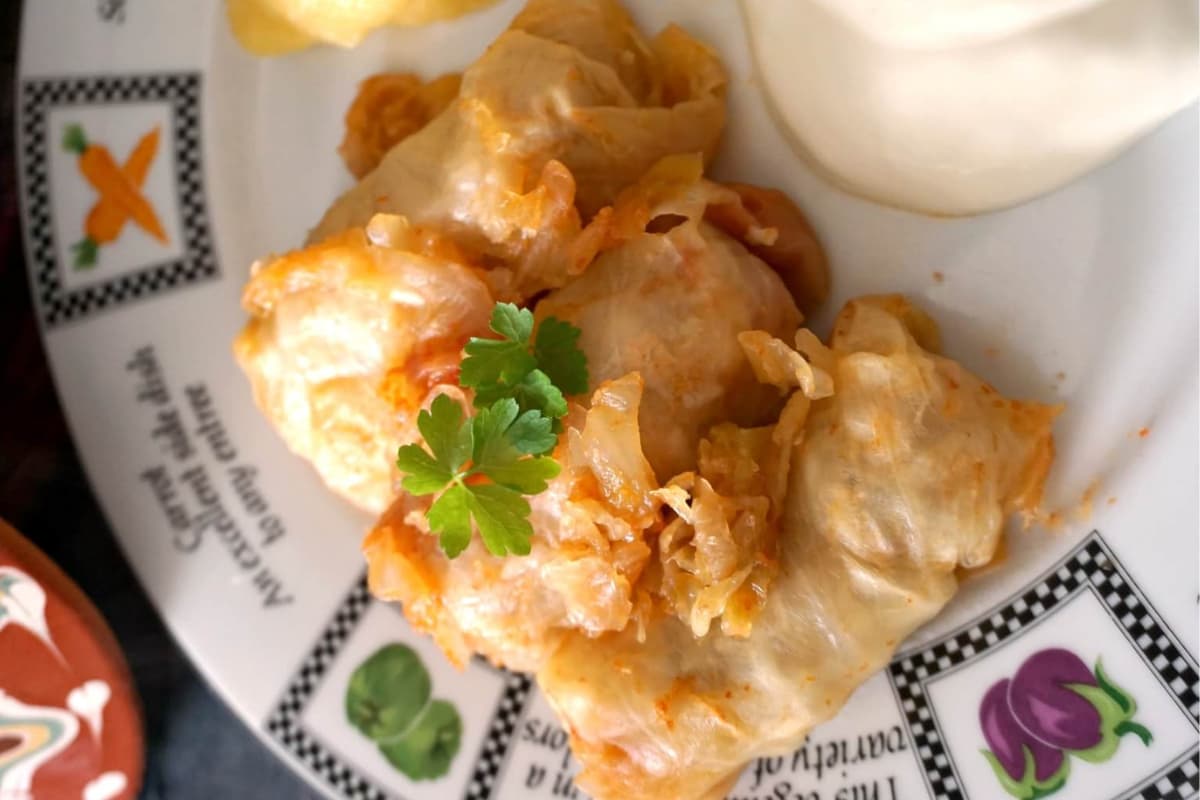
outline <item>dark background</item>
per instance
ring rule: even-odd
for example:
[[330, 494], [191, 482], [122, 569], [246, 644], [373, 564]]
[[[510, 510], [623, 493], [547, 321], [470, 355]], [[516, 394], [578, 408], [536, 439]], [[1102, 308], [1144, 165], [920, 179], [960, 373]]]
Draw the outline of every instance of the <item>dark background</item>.
[[227, 798], [317, 798], [316, 794], [265, 747], [208, 687], [172, 639], [124, 559], [87, 483], [65, 424], [42, 348], [28, 285], [20, 228], [13, 143], [15, 74], [22, 3], [17, 0], [0, 0], [0, 515], [42, 549], [82, 588], [109, 622], [123, 648], [142, 701], [147, 748], [147, 765], [141, 797], [151, 800], [179, 800]]

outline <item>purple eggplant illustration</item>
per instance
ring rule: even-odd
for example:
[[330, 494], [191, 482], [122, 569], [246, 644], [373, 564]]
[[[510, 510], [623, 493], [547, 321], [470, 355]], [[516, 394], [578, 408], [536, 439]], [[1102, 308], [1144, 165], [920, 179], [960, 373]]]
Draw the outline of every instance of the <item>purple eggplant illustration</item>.
[[1038, 800], [1062, 788], [1069, 773], [1069, 762], [1063, 750], [1046, 744], [1034, 737], [1019, 724], [1009, 705], [1010, 679], [1003, 679], [991, 687], [981, 701], [979, 712], [980, 724], [986, 741], [991, 749], [982, 751], [1003, 788], [1019, 800]]
[[1099, 659], [1093, 671], [1076, 654], [1061, 648], [1046, 648], [1026, 658], [1012, 679], [1001, 680], [989, 689], [980, 703], [980, 724], [989, 749], [982, 751], [1004, 789], [1020, 800], [1037, 800], [1062, 788], [1069, 774], [1070, 755], [1095, 764], [1111, 759], [1124, 735], [1134, 734], [1148, 747], [1153, 738], [1151, 732], [1132, 718], [1138, 709], [1132, 696], [1108, 677]]
[[1122, 736], [1133, 733], [1147, 746], [1153, 739], [1150, 731], [1132, 719], [1136, 711], [1136, 704], [1131, 696], [1108, 678], [1099, 660], [1093, 672], [1076, 654], [1061, 648], [1048, 648], [1033, 654], [1020, 667], [1008, 687], [1008, 704], [1019, 725], [1040, 742], [1065, 751], [1086, 761], [1097, 763], [1108, 760], [1115, 752]]

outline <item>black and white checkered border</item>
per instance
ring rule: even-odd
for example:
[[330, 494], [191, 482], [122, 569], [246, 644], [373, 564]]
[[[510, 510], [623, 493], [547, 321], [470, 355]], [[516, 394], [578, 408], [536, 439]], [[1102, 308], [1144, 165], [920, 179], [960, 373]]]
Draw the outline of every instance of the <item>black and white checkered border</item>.
[[1140, 786], [1120, 796], [1120, 800], [1191, 800], [1200, 794], [1200, 748], [1194, 748], [1162, 768], [1159, 772], [1145, 780], [1141, 781]]
[[[939, 800], [963, 800], [965, 794], [927, 696], [926, 684], [934, 677], [974, 660], [1012, 637], [1080, 592], [1091, 591], [1106, 609], [1194, 727], [1200, 728], [1197, 664], [1139, 590], [1098, 532], [1094, 530], [1067, 556], [1019, 594], [982, 617], [916, 652], [899, 657], [889, 665], [889, 681], [900, 705], [931, 796]], [[1162, 776], [1154, 776], [1129, 796], [1154, 798], [1152, 786]], [[1196, 770], [1181, 766], [1184, 783], [1196, 788]], [[1191, 796], [1176, 794], [1162, 797]]]
[[[302, 726], [303, 712], [320, 685], [328, 669], [374, 601], [369, 591], [365, 572], [350, 589], [300, 667], [293, 676], [266, 722], [267, 733], [288, 752], [294, 755], [323, 782], [340, 796], [354, 800], [387, 800], [396, 796], [380, 787], [346, 763], [317, 736]], [[500, 674], [505, 682], [504, 691], [491, 720], [464, 795], [465, 800], [488, 800], [492, 795], [496, 779], [511, 749], [512, 739], [529, 698], [532, 682], [527, 675], [497, 669], [480, 660], [482, 664]]]
[[486, 800], [491, 797], [497, 780], [509, 753], [513, 737], [529, 699], [533, 681], [526, 675], [508, 672], [504, 694], [489, 727], [488, 733], [482, 745], [463, 800]]
[[[35, 298], [46, 328], [83, 318], [95, 312], [218, 276], [219, 272], [214, 253], [206, 206], [201, 140], [201, 73], [159, 73], [151, 74], [26, 79], [21, 84], [19, 142], [27, 250]], [[174, 165], [184, 243], [181, 257], [73, 290], [66, 290], [61, 280], [52, 222], [52, 206], [49, 194], [48, 112], [52, 107], [155, 101], [170, 103]]]
[[345, 765], [321, 741], [300, 725], [303, 711], [321, 683], [330, 665], [341, 650], [373, 601], [364, 575], [359, 578], [340, 604], [301, 666], [293, 676], [266, 723], [268, 734], [341, 796], [358, 800], [386, 800], [390, 795]]

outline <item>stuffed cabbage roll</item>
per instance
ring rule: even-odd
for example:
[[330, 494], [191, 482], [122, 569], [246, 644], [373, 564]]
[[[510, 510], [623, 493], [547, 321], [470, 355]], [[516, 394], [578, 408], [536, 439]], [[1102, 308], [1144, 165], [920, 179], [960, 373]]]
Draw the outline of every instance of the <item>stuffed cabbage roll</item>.
[[430, 633], [452, 662], [463, 666], [472, 653], [482, 654], [494, 663], [519, 670], [534, 670], [556, 649], [569, 629], [592, 635], [625, 628], [634, 612], [634, 588], [651, 554], [644, 532], [659, 522], [655, 477], [641, 451], [637, 412], [642, 393], [642, 381], [634, 374], [600, 385], [590, 399], [589, 409], [574, 403], [554, 457], [563, 467], [546, 492], [530, 497], [533, 536], [529, 555], [509, 558], [490, 555], [478, 537], [453, 561], [443, 553], [424, 516], [428, 499], [401, 495], [364, 541], [371, 591], [380, 598], [399, 601], [406, 617], [416, 629]]
[[[234, 350], [254, 389], [255, 399], [294, 451], [310, 460], [330, 487], [367, 510], [382, 512], [394, 497], [392, 464], [396, 448], [414, 440], [416, 413], [443, 387], [455, 392], [461, 347], [470, 336], [485, 336], [494, 292], [488, 279], [495, 273], [473, 265], [470, 257], [438, 231], [414, 226], [403, 216], [377, 215], [365, 229], [353, 229], [325, 242], [256, 265], [242, 302], [252, 317]], [[735, 227], [748, 242], [795, 240], [796, 230], [761, 227], [741, 205], [740, 194], [703, 179], [698, 156], [665, 159], [587, 226], [592, 252], [603, 251], [570, 286], [543, 299], [537, 313], [571, 320], [584, 331], [579, 343], [589, 361], [594, 387], [636, 371], [645, 386], [640, 423], [656, 433], [641, 445], [661, 480], [695, 466], [699, 439], [710, 425], [729, 420], [748, 425], [770, 422], [782, 404], [778, 391], [757, 384], [736, 337], [751, 327], [783, 336], [795, 328], [800, 317], [781, 277], [740, 242], [704, 220], [718, 206], [743, 220]], [[664, 218], [675, 224], [664, 233], [646, 229]]]
[[433, 232], [412, 227], [402, 217], [379, 216], [364, 229], [352, 229], [317, 245], [256, 264], [243, 295], [243, 306], [251, 317], [233, 345], [236, 358], [251, 383], [256, 403], [295, 453], [309, 460], [329, 487], [361, 508], [379, 513], [393, 498], [393, 464], [398, 446], [417, 440], [416, 420], [419, 409], [440, 392], [458, 393], [457, 380], [462, 348], [470, 336], [485, 334], [494, 301], [479, 271], [466, 266], [459, 250]]
[[[746, 449], [764, 453], [784, 399], [777, 388], [758, 383], [738, 336], [755, 327], [786, 337], [800, 322], [794, 302], [777, 274], [736, 240], [705, 221], [705, 211], [717, 202], [737, 204], [738, 195], [702, 179], [699, 158], [678, 158], [662, 161], [594, 222], [605, 250], [580, 278], [539, 302], [537, 317], [555, 316], [577, 325], [595, 391], [590, 400], [578, 398], [555, 457], [565, 467], [546, 492], [532, 497], [533, 552], [522, 558], [494, 557], [477, 541], [453, 561], [445, 556], [428, 530], [422, 502], [402, 495], [364, 543], [374, 593], [398, 601], [412, 624], [431, 633], [454, 662], [462, 663], [472, 651], [515, 669], [536, 670], [570, 630], [590, 637], [636, 625], [655, 600], [635, 590], [663, 528], [659, 510], [664, 502], [681, 508], [696, 493], [697, 525], [711, 544], [696, 551], [694, 529], [676, 525], [668, 531], [672, 557], [664, 562], [672, 606], [681, 615], [747, 630], [772, 571], [766, 563], [773, 545], [765, 486], [733, 477]], [[715, 423], [726, 423], [710, 442], [702, 438]], [[729, 421], [767, 427], [743, 432]], [[672, 226], [659, 232], [651, 222], [666, 219]]]
[[[821, 380], [831, 380], [832, 395], [814, 400], [793, 454], [778, 549], [779, 566], [762, 609], [746, 638], [732, 637], [714, 629], [700, 637], [675, 615], [654, 615], [645, 631], [627, 629], [595, 638], [569, 634], [537, 674], [538, 681], [570, 731], [573, 750], [584, 766], [576, 782], [596, 798], [719, 798], [751, 758], [794, 750], [813, 727], [833, 716], [860, 682], [885, 665], [899, 642], [936, 614], [956, 592], [956, 568], [983, 565], [993, 556], [1007, 515], [1035, 508], [1053, 455], [1050, 427], [1058, 408], [1009, 400], [951, 360], [938, 356], [936, 328], [929, 318], [897, 296], [854, 300], [839, 315], [828, 351], [807, 340], [804, 356]], [[767, 336], [745, 341], [765, 378], [778, 373], [789, 363], [784, 344]]]
[[[741, 422], [763, 422], [779, 408], [778, 398], [752, 384], [734, 337], [747, 326], [784, 334], [799, 319], [787, 287], [803, 305], [818, 302], [828, 284], [822, 251], [800, 213], [783, 195], [749, 187], [723, 188], [702, 179], [703, 160], [714, 149], [724, 117], [724, 71], [710, 50], [673, 27], [648, 43], [615, 0], [533, 0], [485, 55], [463, 75], [457, 97], [426, 126], [424, 117], [445, 101], [459, 79], [452, 75], [426, 85], [404, 75], [367, 83], [348, 120], [363, 135], [347, 140], [347, 159], [370, 160], [390, 131], [403, 138], [378, 167], [332, 207], [307, 248], [257, 264], [243, 299], [251, 320], [234, 347], [260, 406], [294, 451], [310, 460], [330, 487], [368, 510], [382, 512], [391, 502], [394, 449], [412, 440], [415, 415], [437, 385], [454, 383], [457, 348], [472, 335], [485, 335], [484, 307], [495, 300], [533, 301], [547, 287], [562, 287], [594, 265], [597, 275], [555, 302], [583, 324], [598, 383], [640, 370], [647, 389], [643, 422], [662, 426], [665, 435], [649, 440], [647, 454], [662, 478], [691, 466], [702, 429], [726, 417]], [[604, 312], [632, 299], [626, 281], [643, 292], [637, 309], [611, 318]], [[704, 327], [712, 363], [696, 368], [697, 326]], [[627, 188], [665, 152], [693, 151], [650, 170], [649, 177]], [[676, 231], [647, 230], [659, 217], [685, 221]], [[584, 227], [580, 211], [595, 217]]]
[[338, 150], [347, 169], [357, 178], [362, 178], [376, 168], [386, 153], [399, 142], [418, 131], [446, 109], [458, 97], [462, 75], [450, 73], [427, 82], [410, 73], [382, 73], [369, 77], [361, 82], [357, 93], [345, 115], [345, 132]]
[[512, 299], [525, 299], [546, 288], [561, 286], [591, 258], [589, 253], [563, 255], [585, 221], [666, 154], [683, 153], [713, 154], [724, 124], [726, 75], [715, 53], [677, 27], [669, 27], [652, 40], [645, 40], [616, 0], [532, 0], [511, 25], [463, 75], [458, 99], [421, 130], [402, 139], [360, 183], [337, 200], [309, 236], [310, 243], [350, 227], [365, 225], [375, 212], [401, 213], [417, 224], [435, 225], [490, 265], [509, 271], [496, 276], [501, 293]]
[[[642, 448], [661, 481], [695, 466], [699, 441], [712, 425], [723, 421], [750, 427], [774, 421], [782, 404], [779, 390], [758, 383], [737, 339], [742, 331], [760, 329], [784, 338], [795, 330], [801, 318], [794, 301], [777, 272], [704, 217], [711, 207], [740, 208], [740, 196], [701, 177], [702, 163], [695, 157], [666, 158], [627, 191], [589, 227], [603, 228], [604, 250], [579, 278], [544, 298], [535, 309], [539, 318], [554, 317], [571, 322], [583, 331], [578, 344], [586, 355], [592, 381], [601, 382], [637, 371], [646, 385], [640, 413], [643, 436]], [[776, 238], [778, 231], [749, 226], [742, 232], [748, 239]]]

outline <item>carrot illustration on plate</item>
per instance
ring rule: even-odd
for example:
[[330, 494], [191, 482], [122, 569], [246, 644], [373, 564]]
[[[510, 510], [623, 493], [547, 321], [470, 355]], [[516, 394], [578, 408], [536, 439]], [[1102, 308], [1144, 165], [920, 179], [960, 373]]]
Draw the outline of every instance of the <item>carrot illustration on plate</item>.
[[63, 148], [78, 155], [78, 170], [98, 194], [98, 199], [84, 220], [84, 238], [73, 246], [75, 268], [86, 269], [95, 265], [100, 247], [116, 240], [129, 219], [162, 244], [168, 243], [168, 237], [153, 207], [144, 195], [141, 189], [158, 150], [160, 131], [157, 126], [138, 141], [123, 166], [119, 166], [106, 146], [88, 141], [81, 125], [73, 124], [66, 127], [63, 138]]

